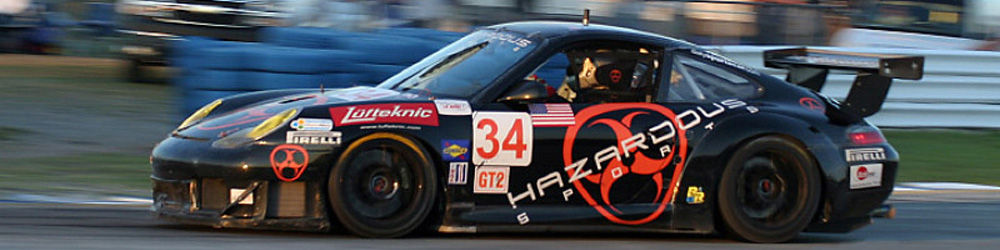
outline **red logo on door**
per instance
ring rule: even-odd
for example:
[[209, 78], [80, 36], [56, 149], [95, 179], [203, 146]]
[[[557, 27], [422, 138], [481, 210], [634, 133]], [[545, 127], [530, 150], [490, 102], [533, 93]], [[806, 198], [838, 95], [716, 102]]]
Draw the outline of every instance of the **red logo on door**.
[[[563, 159], [575, 188], [583, 199], [607, 219], [615, 223], [633, 225], [643, 224], [658, 218], [670, 202], [686, 159], [687, 141], [684, 131], [678, 129], [676, 116], [671, 110], [659, 105], [641, 103], [624, 106], [615, 104], [595, 105], [580, 111], [576, 117], [576, 125], [568, 128], [563, 146]], [[594, 145], [593, 140], [582, 140], [577, 144], [578, 135], [583, 134], [590, 138], [595, 135], [610, 134], [617, 140], [606, 145]], [[617, 205], [624, 203], [633, 204], [644, 203], [657, 205], [653, 210], [637, 213], [633, 211], [621, 211]], [[639, 126], [634, 122], [641, 120], [658, 122], [649, 126]], [[665, 184], [663, 180], [671, 180]]]
[[309, 161], [308, 153], [301, 145], [285, 144], [275, 148], [270, 155], [270, 159], [271, 165], [277, 177], [281, 180], [290, 182], [298, 179], [302, 174], [306, 168]]

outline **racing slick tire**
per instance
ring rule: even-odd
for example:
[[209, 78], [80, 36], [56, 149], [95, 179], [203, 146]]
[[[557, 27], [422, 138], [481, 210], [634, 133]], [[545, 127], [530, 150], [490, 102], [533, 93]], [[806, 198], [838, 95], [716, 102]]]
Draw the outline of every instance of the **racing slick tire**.
[[416, 142], [401, 135], [389, 133], [375, 133], [354, 141], [348, 146], [332, 170], [328, 182], [328, 190], [330, 205], [340, 224], [349, 231], [359, 236], [371, 238], [389, 238], [405, 236], [421, 226], [433, 209], [437, 193], [437, 180], [434, 166], [427, 152]]
[[818, 168], [808, 153], [800, 145], [782, 138], [769, 136], [753, 140], [740, 147], [729, 161], [723, 173], [718, 194], [718, 209], [725, 225], [723, 227], [728, 235], [741, 240], [760, 243], [768, 243], [785, 242], [797, 236], [810, 222], [818, 209], [821, 193], [820, 174]]

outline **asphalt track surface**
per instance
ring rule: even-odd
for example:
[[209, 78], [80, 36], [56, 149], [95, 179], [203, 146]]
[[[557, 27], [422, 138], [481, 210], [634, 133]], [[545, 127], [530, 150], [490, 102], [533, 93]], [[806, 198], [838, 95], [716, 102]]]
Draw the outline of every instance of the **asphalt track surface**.
[[802, 234], [792, 242], [781, 244], [749, 244], [709, 235], [659, 234], [610, 234], [590, 233], [584, 234], [562, 233], [538, 234], [435, 234], [403, 239], [364, 239], [342, 234], [241, 230], [182, 225], [153, 219], [146, 206], [126, 205], [98, 205], [19, 203], [0, 203], [0, 249], [297, 249], [647, 249], [729, 249], [738, 248], [763, 249], [1000, 249], [1000, 191], [943, 191], [900, 194], [892, 196], [889, 202], [899, 210], [895, 219], [876, 219], [875, 224], [848, 234]]

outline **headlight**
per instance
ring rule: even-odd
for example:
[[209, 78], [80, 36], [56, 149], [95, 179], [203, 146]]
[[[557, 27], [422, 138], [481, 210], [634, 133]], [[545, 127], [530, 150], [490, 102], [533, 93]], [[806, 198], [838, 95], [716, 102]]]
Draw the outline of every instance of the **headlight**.
[[218, 99], [206, 105], [199, 109], [182, 122], [180, 126], [176, 129], [179, 130], [185, 128], [203, 119], [222, 103], [222, 99]]
[[282, 112], [267, 119], [257, 126], [253, 128], [250, 132], [246, 134], [246, 137], [253, 139], [258, 139], [272, 132], [279, 127], [286, 123], [294, 117], [297, 113], [297, 109], [293, 108]]

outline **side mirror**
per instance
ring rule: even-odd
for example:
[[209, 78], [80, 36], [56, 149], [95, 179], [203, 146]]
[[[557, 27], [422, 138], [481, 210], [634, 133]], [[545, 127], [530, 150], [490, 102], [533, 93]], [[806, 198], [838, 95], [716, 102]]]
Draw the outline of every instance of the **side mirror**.
[[508, 92], [496, 101], [501, 102], [528, 102], [538, 100], [543, 100], [548, 98], [548, 90], [545, 84], [537, 81], [528, 80], [524, 80], [513, 87], [512, 90]]

